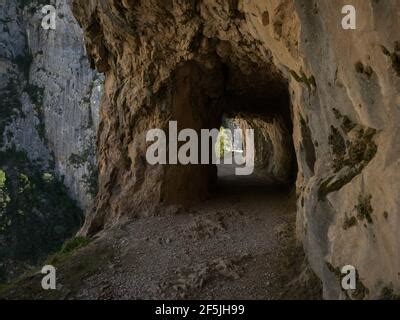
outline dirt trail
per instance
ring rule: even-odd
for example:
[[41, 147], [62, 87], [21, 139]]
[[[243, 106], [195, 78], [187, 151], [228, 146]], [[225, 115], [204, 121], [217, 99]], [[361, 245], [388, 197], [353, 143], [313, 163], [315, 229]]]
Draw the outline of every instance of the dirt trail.
[[[243, 183], [235, 184], [230, 178], [220, 183], [215, 197], [190, 209], [165, 216], [144, 218], [119, 226], [99, 235], [97, 239], [60, 263], [58, 269], [59, 289], [51, 293], [52, 297], [66, 299], [179, 299], [183, 298], [200, 299], [308, 299], [321, 298], [320, 284], [305, 265], [302, 250], [297, 247], [294, 237], [295, 207], [294, 195], [287, 192], [249, 183], [243, 187]], [[40, 275], [32, 277], [16, 290], [8, 290], [7, 297], [23, 296], [46, 299], [48, 294], [36, 289], [40, 284]]]

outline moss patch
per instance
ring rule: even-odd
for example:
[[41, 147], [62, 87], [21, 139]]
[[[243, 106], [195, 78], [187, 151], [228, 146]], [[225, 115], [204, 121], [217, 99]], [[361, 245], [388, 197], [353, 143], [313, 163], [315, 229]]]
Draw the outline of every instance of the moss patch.
[[349, 289], [351, 298], [357, 300], [361, 300], [365, 299], [368, 294], [369, 294], [369, 290], [363, 283], [359, 277], [357, 271], [356, 289], [354, 290], [350, 290]]
[[[318, 193], [319, 200], [324, 200], [329, 193], [340, 190], [345, 185], [362, 172], [362, 171], [375, 156], [378, 149], [374, 141], [374, 137], [377, 131], [372, 128], [363, 128], [359, 125], [354, 124], [351, 120], [334, 111], [336, 118], [342, 119], [342, 134], [338, 128], [331, 126], [331, 131], [328, 142], [331, 147], [333, 162], [332, 166], [334, 174], [323, 180], [320, 185]], [[354, 133], [350, 138], [349, 134], [350, 132]]]
[[389, 215], [387, 211], [384, 211], [383, 215], [386, 220], [387, 220]]
[[77, 236], [77, 237], [72, 238], [67, 240], [63, 245], [60, 251], [52, 255], [47, 259], [47, 263], [51, 264], [52, 265], [56, 264], [59, 262], [64, 260], [67, 256], [71, 254], [75, 251], [88, 245], [91, 241], [91, 239], [86, 237]]
[[321, 201], [325, 199], [328, 194], [339, 190], [345, 185], [349, 183], [354, 177], [358, 175], [358, 173], [354, 171], [348, 171], [350, 172], [340, 177], [332, 176], [321, 182], [320, 186], [318, 190], [318, 199]]
[[344, 139], [338, 129], [333, 126], [331, 126], [331, 132], [328, 138], [328, 142], [331, 147], [332, 152], [336, 159], [338, 158], [336, 157], [343, 157], [346, 151], [346, 144]]
[[316, 154], [311, 133], [311, 131], [303, 117], [299, 114], [302, 139], [301, 146], [305, 154], [305, 159], [308, 166], [310, 170], [314, 173], [314, 168], [316, 160]]
[[90, 238], [80, 236], [76, 236], [78, 237], [75, 237], [66, 241], [63, 245], [60, 251], [60, 254], [68, 254], [89, 244], [91, 240], [90, 239]]
[[344, 222], [343, 225], [343, 229], [346, 230], [356, 225], [357, 225], [357, 221], [356, 217], [352, 216], [353, 217], [346, 217]]
[[384, 287], [381, 292], [380, 297], [380, 299], [385, 300], [400, 300], [400, 293], [398, 294], [395, 293], [393, 287], [391, 286], [389, 287]]
[[316, 81], [314, 76], [312, 75], [309, 77], [308, 78], [302, 69], [300, 69], [300, 75], [299, 75], [293, 70], [289, 70], [289, 71], [292, 76], [298, 83], [302, 83], [306, 85], [309, 91], [315, 90], [317, 86]]
[[357, 218], [361, 221], [365, 220], [369, 223], [373, 223], [372, 217], [373, 209], [371, 203], [372, 196], [369, 193], [368, 195], [364, 195], [360, 194], [359, 196], [357, 206], [356, 204], [355, 209], [357, 212]]
[[392, 67], [398, 77], [400, 77], [400, 54], [399, 41], [396, 41], [394, 44], [394, 51], [392, 52], [389, 51], [386, 47], [382, 46], [381, 47], [383, 54], [389, 57], [391, 61]]
[[356, 125], [348, 116], [343, 116], [342, 118], [342, 122], [341, 126], [342, 130], [346, 133], [348, 133], [357, 126]]
[[367, 78], [371, 78], [374, 72], [371, 66], [365, 66], [362, 62], [358, 61], [355, 65], [355, 69], [357, 73], [365, 75]]

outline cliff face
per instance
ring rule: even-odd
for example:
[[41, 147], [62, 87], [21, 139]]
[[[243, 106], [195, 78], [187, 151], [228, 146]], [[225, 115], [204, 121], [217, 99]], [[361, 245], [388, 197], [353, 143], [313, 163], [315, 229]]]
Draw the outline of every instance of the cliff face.
[[264, 106], [279, 113], [279, 97], [289, 92], [293, 127], [293, 138], [299, 170], [296, 183], [298, 196], [297, 215], [298, 235], [303, 244], [312, 267], [323, 281], [325, 298], [345, 297], [336, 275], [341, 266], [351, 264], [357, 268], [359, 289], [352, 298], [376, 298], [384, 288], [400, 290], [400, 259], [398, 230], [400, 226], [399, 167], [400, 41], [395, 37], [400, 27], [398, 17], [400, 6], [397, 0], [377, 1], [353, 0], [357, 15], [357, 30], [343, 30], [341, 26], [343, 1], [276, 0], [268, 1], [133, 1], [90, 0], [73, 2], [73, 10], [84, 30], [91, 61], [106, 77], [99, 133], [100, 190], [96, 202], [96, 209], [89, 215], [83, 232], [92, 233], [116, 222], [120, 217], [154, 213], [156, 209], [172, 203], [184, 203], [203, 196], [208, 191], [206, 186], [215, 173], [207, 167], [151, 167], [145, 161], [145, 132], [151, 128], [167, 128], [167, 120], [178, 120], [182, 127], [205, 128], [217, 126], [222, 104], [229, 108], [239, 102]]
[[[1, 68], [0, 72], [1, 82], [0, 93], [3, 97], [4, 107], [0, 111], [2, 115], [1, 126], [1, 150], [5, 151], [13, 146], [26, 153], [31, 161], [39, 162], [43, 169], [54, 171], [67, 187], [70, 195], [83, 209], [90, 203], [96, 187], [95, 139], [99, 116], [99, 104], [102, 88], [102, 76], [91, 70], [84, 49], [82, 32], [71, 13], [69, 2], [65, 0], [51, 1], [7, 1], [2, 1], [0, 17], [2, 32], [0, 37], [1, 47]], [[41, 25], [44, 14], [40, 11], [45, 4], [53, 4], [57, 11], [56, 30], [44, 30]]]
[[[0, 4], [0, 95], [0, 173], [1, 177], [0, 192], [0, 281], [16, 277], [27, 265], [34, 264], [61, 245], [65, 239], [77, 231], [82, 221], [82, 209], [90, 204], [96, 191], [97, 169], [95, 153], [95, 140], [98, 121], [100, 95], [102, 91], [102, 76], [90, 69], [83, 42], [83, 34], [71, 12], [68, 1], [19, 1], [3, 0]], [[40, 26], [44, 16], [41, 11], [42, 7], [48, 4], [54, 5], [57, 11], [56, 30], [45, 30]]]

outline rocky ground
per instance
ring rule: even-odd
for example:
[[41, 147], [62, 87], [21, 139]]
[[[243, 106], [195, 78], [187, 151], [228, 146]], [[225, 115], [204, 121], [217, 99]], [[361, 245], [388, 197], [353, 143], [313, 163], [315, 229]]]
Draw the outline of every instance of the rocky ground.
[[[98, 134], [99, 190], [94, 213], [86, 218], [84, 230], [90, 235], [128, 215], [149, 211], [166, 201], [184, 204], [193, 202], [193, 195], [203, 195], [207, 189], [206, 173], [214, 179], [213, 172], [203, 172], [200, 167], [167, 168], [163, 170], [142, 164], [148, 148], [142, 139], [150, 128], [167, 128], [170, 120], [177, 120], [182, 128], [219, 128], [221, 112], [232, 116], [243, 112], [248, 120], [250, 114], [276, 113], [290, 123], [294, 133], [282, 140], [271, 134], [274, 147], [284, 145], [277, 141], [292, 140], [298, 166], [296, 185], [297, 201], [296, 228], [311, 266], [323, 283], [324, 299], [346, 299], [336, 275], [343, 266], [352, 265], [357, 271], [363, 299], [378, 299], [386, 292], [400, 293], [399, 209], [400, 205], [399, 135], [400, 105], [400, 40], [398, 36], [400, 4], [398, 0], [375, 1], [351, 0], [355, 29], [344, 29], [341, 22], [349, 18], [343, 1], [278, 0], [226, 1], [219, 0], [177, 1], [170, 5], [156, 0], [119, 2], [110, 0], [74, 1], [72, 6], [73, 13], [82, 28], [90, 63], [106, 76]], [[269, 157], [266, 151], [261, 163]]]
[[69, 254], [56, 256], [50, 261], [57, 266], [58, 287], [55, 291], [43, 291], [40, 286], [42, 275], [38, 273], [26, 277], [0, 290], [0, 297], [8, 299], [21, 298], [94, 299], [321, 299], [321, 284], [309, 270], [301, 248], [297, 247], [294, 236], [295, 210], [294, 193], [253, 185], [249, 182], [237, 186], [229, 180], [221, 184], [215, 197], [191, 209], [181, 209], [164, 216], [143, 218], [118, 226], [100, 234], [87, 245]]

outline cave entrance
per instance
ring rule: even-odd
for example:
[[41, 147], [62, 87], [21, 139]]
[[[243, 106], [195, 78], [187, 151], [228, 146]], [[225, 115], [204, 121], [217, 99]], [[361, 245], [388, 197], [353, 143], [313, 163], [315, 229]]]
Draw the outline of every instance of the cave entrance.
[[[223, 158], [227, 155], [235, 154], [237, 158], [248, 156], [247, 151], [252, 149], [247, 145], [246, 130], [254, 129], [254, 171], [249, 175], [235, 175], [236, 167], [250, 165], [247, 163], [237, 164], [221, 164], [200, 165], [196, 164], [180, 165], [167, 165], [162, 185], [162, 202], [166, 204], [182, 204], [186, 206], [214, 195], [216, 190], [234, 185], [240, 188], [252, 185], [268, 187], [292, 186], [297, 172], [292, 136], [292, 118], [287, 81], [272, 63], [262, 64], [244, 60], [240, 62], [222, 61], [217, 58], [206, 62], [192, 61], [184, 63], [177, 68], [171, 80], [173, 84], [170, 99], [172, 108], [168, 121], [177, 121], [179, 131], [186, 128], [194, 129], [200, 135], [201, 129], [220, 130], [219, 138], [211, 142], [217, 157]], [[222, 152], [219, 148], [234, 129], [239, 129], [244, 133], [242, 138], [232, 144], [226, 142]], [[180, 141], [181, 146], [186, 142]]]

